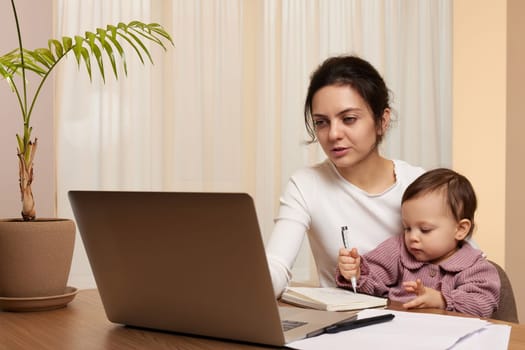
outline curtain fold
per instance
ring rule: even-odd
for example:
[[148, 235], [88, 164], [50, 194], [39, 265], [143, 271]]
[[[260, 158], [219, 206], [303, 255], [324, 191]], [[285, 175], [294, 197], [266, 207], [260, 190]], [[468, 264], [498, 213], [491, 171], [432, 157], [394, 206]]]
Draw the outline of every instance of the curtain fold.
[[[282, 188], [295, 169], [325, 159], [318, 145], [305, 145], [306, 136], [303, 117], [303, 106], [310, 73], [328, 56], [349, 53], [357, 54], [373, 63], [383, 75], [391, 90], [397, 119], [381, 147], [385, 155], [428, 168], [451, 165], [451, 0], [174, 0], [88, 1], [56, 0], [56, 36], [70, 35], [121, 21], [159, 22], [172, 34], [175, 44], [166, 52], [151, 46], [154, 63], [142, 65], [132, 51], [127, 55], [128, 77], [120, 73], [119, 81], [109, 76], [104, 84], [98, 76], [91, 83], [84, 72], [78, 73], [73, 57], [60, 66], [55, 79], [57, 148], [57, 215], [72, 218], [66, 191], [73, 189], [152, 190], [169, 191], [248, 191], [254, 198], [264, 239], [270, 235]], [[71, 284], [80, 287], [95, 285], [79, 238], [77, 244], [71, 275]], [[307, 242], [296, 264], [295, 279], [314, 278]]]

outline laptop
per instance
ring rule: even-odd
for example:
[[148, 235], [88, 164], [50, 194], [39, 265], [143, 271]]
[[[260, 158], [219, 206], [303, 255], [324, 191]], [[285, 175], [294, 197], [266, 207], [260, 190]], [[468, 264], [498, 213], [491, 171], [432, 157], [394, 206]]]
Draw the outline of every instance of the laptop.
[[[69, 191], [69, 197], [77, 224], [107, 317], [112, 322], [136, 327], [277, 346], [315, 334], [322, 328], [350, 318], [354, 314], [313, 310], [294, 307], [279, 306], [275, 298], [253, 200], [248, 194], [240, 193], [140, 192], [112, 191]], [[295, 325], [297, 327], [284, 331], [282, 323]]]

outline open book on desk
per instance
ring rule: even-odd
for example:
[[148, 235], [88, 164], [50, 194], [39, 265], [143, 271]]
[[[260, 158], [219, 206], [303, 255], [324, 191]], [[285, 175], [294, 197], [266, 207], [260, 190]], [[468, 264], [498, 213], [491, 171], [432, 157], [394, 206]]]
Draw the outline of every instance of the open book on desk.
[[369, 308], [385, 307], [387, 304], [387, 299], [364, 294], [358, 293], [339, 288], [321, 287], [288, 287], [281, 296], [281, 301], [291, 304], [320, 310], [333, 311], [344, 311], [357, 310]]

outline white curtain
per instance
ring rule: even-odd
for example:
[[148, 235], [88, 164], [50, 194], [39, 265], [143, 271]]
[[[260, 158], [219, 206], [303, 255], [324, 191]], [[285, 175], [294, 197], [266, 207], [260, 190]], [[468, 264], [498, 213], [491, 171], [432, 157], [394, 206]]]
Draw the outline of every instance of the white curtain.
[[[60, 217], [72, 217], [66, 191], [73, 189], [159, 190], [166, 191], [239, 191], [251, 193], [255, 200], [261, 228], [265, 240], [271, 232], [281, 190], [292, 172], [299, 167], [317, 162], [325, 157], [317, 145], [306, 146], [303, 116], [303, 104], [310, 74], [325, 57], [346, 53], [355, 53], [372, 62], [384, 76], [393, 94], [393, 104], [398, 117], [383, 145], [382, 151], [386, 156], [402, 159], [428, 168], [451, 165], [451, 0], [164, 0], [125, 1], [103, 0], [56, 0], [56, 36], [71, 35], [122, 21], [160, 22], [172, 35], [176, 46], [165, 52], [150, 45], [154, 63], [142, 65], [131, 51], [127, 56], [129, 76], [120, 75], [118, 82], [108, 74], [105, 85], [96, 74], [91, 83], [84, 72], [79, 73], [72, 57], [62, 64], [56, 77], [57, 212]], [[95, 286], [81, 243], [78, 238], [70, 284], [80, 287]], [[314, 278], [306, 242], [305, 247], [296, 264], [295, 279]]]

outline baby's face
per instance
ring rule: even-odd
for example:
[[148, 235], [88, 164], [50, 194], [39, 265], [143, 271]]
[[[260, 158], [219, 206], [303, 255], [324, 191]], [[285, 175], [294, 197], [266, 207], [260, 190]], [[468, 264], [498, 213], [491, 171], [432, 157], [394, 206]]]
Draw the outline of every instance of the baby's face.
[[458, 241], [464, 238], [462, 230], [459, 224], [456, 220], [447, 204], [443, 191], [433, 191], [416, 197], [406, 201], [402, 205], [402, 219], [404, 230], [404, 238], [407, 250], [413, 255], [416, 260], [434, 263], [438, 263], [450, 257], [457, 249], [458, 245]]

